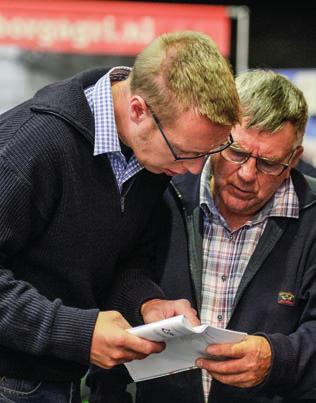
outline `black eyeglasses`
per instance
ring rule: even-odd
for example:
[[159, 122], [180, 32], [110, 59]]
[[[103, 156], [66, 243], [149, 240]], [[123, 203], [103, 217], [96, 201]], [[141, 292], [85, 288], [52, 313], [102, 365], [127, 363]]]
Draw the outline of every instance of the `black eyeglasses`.
[[242, 165], [246, 163], [250, 158], [256, 158], [256, 169], [262, 173], [274, 176], [280, 176], [289, 166], [292, 159], [297, 148], [292, 151], [288, 159], [288, 163], [282, 163], [273, 161], [266, 158], [261, 158], [253, 155], [249, 153], [245, 152], [238, 148], [233, 145], [225, 150], [222, 150], [221, 155], [225, 160], [231, 162], [235, 164]]
[[219, 146], [212, 150], [193, 156], [186, 157], [178, 156], [173, 147], [169, 141], [164, 131], [161, 126], [159, 120], [155, 114], [151, 111], [152, 116], [154, 121], [157, 126], [167, 145], [173, 156], [175, 161], [191, 160], [203, 158], [212, 154], [218, 153], [224, 150], [230, 146], [233, 142], [234, 141], [232, 135], [230, 134], [227, 142]]

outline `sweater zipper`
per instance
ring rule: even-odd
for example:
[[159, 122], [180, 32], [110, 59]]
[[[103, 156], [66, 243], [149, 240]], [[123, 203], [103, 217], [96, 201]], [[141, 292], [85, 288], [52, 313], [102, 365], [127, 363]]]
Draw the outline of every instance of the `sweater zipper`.
[[121, 205], [121, 213], [124, 213], [125, 209], [125, 197], [123, 196], [122, 198], [122, 195], [120, 199]]
[[130, 180], [126, 189], [121, 193], [120, 192], [118, 185], [117, 185], [120, 196], [120, 201], [121, 213], [123, 214], [125, 211], [125, 200], [136, 179], [136, 175], [138, 174], [135, 174]]

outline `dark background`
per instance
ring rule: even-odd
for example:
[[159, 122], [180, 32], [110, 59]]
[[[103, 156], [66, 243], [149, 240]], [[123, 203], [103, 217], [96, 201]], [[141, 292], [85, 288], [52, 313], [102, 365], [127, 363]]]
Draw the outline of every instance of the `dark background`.
[[[266, 1], [223, 1], [219, 0], [215, 2], [203, 1], [185, 1], [170, 0], [165, 2], [199, 4], [240, 5], [248, 6], [250, 13], [249, 54], [249, 67], [294, 68], [301, 67], [316, 68], [316, 0], [297, 0], [268, 2]], [[288, 4], [292, 1], [295, 4]]]

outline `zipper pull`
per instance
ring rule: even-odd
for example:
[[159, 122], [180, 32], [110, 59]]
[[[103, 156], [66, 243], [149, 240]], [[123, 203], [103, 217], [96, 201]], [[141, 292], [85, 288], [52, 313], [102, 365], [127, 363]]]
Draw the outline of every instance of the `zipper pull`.
[[123, 196], [122, 195], [120, 199], [121, 203], [121, 212], [124, 213], [125, 209], [125, 197]]

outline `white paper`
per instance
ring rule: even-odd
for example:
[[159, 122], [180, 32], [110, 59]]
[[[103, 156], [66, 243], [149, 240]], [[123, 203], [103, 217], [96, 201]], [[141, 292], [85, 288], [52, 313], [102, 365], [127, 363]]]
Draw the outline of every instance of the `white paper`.
[[211, 357], [204, 351], [209, 344], [226, 343], [233, 343], [241, 341], [248, 335], [245, 333], [203, 325], [192, 327], [183, 315], [179, 315], [168, 319], [129, 329], [130, 332], [140, 337], [153, 341], [162, 341], [166, 343], [166, 349], [161, 353], [157, 354], [153, 354], [142, 360], [135, 360], [125, 364], [131, 376], [135, 382], [141, 381], [191, 369], [196, 368], [195, 361], [198, 357]]

